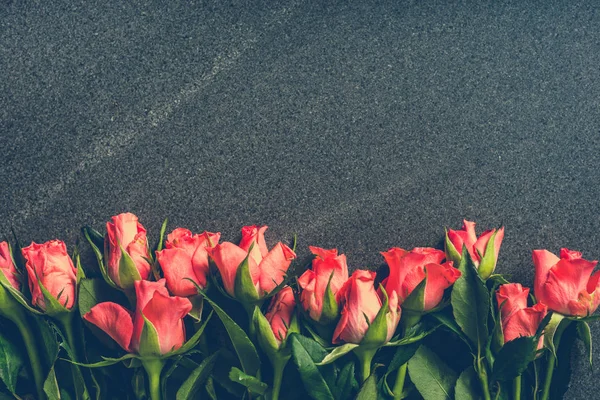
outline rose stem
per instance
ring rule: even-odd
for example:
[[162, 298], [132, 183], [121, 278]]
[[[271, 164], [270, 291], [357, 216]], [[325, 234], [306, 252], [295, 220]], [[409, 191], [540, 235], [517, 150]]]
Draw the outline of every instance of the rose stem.
[[514, 377], [513, 386], [513, 399], [516, 400], [520, 400], [521, 396], [521, 384], [522, 378], [521, 380], [521, 375], [520, 375], [515, 378]]
[[284, 371], [286, 365], [289, 358], [285, 359], [278, 360], [273, 364], [274, 371], [273, 386], [271, 400], [278, 400], [279, 395]]
[[[548, 400], [549, 396], [552, 379], [555, 366], [556, 358], [555, 353], [549, 352], [548, 357], [549, 358], [546, 371], [546, 374], [541, 400]], [[569, 321], [565, 319], [566, 322], [557, 328], [556, 332], [553, 339], [556, 344], [555, 351], [556, 352], [560, 344], [561, 337], [569, 322]]]
[[164, 362], [162, 359], [155, 358], [151, 359], [146, 359], [141, 362], [149, 378], [150, 396], [151, 400], [161, 400], [161, 396], [160, 379], [162, 370], [164, 366]]
[[[405, 380], [407, 369], [407, 363], [404, 363], [398, 370], [396, 381], [393, 388], [394, 398], [396, 400], [402, 399], [401, 398], [404, 387]], [[411, 313], [405, 312], [401, 321], [402, 337], [405, 337], [407, 331], [418, 323], [421, 319], [421, 315], [416, 313]]]
[[32, 335], [28, 325], [23, 314], [19, 311], [19, 317], [11, 318], [12, 320], [17, 326], [23, 339], [30, 362], [36, 386], [38, 399], [45, 399], [46, 396], [43, 390], [44, 380], [41, 368], [42, 366], [38, 351], [35, 345], [35, 340]]
[[[65, 339], [72, 352], [73, 361], [78, 362], [84, 362], [85, 360], [80, 359], [79, 345], [83, 346], [80, 341], [77, 340], [76, 337], [83, 337], [80, 335], [75, 335], [74, 330], [77, 324], [75, 315], [75, 311], [64, 313], [56, 316], [60, 326], [65, 336]], [[78, 377], [81, 377], [83, 384], [83, 392], [85, 398], [90, 398], [89, 392], [83, 378], [83, 375], [78, 365], [72, 364], [71, 366], [74, 386], [78, 387]]]

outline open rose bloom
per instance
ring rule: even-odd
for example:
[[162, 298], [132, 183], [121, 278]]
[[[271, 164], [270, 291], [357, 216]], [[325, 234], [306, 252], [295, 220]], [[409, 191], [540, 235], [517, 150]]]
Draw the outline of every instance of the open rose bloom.
[[207, 284], [207, 280], [209, 272], [209, 260], [207, 248], [215, 246], [219, 241], [220, 237], [220, 233], [203, 232], [202, 234], [193, 235], [189, 230], [182, 228], [177, 228], [167, 236], [167, 238], [164, 249], [155, 253], [166, 280], [166, 285], [170, 292], [175, 295], [185, 297], [192, 296], [197, 294], [197, 289], [194, 282], [201, 288], [205, 288]]
[[[309, 313], [310, 317], [315, 321], [321, 320], [327, 287], [329, 286], [330, 294], [334, 300], [336, 295], [348, 278], [348, 269], [345, 254], [338, 255], [337, 249], [326, 250], [321, 248], [310, 246], [309, 249], [315, 256], [312, 262], [312, 268], [305, 271], [298, 279], [298, 283], [302, 290], [300, 297], [304, 310]], [[337, 317], [337, 309], [334, 315], [329, 315], [324, 318], [325, 322], [329, 322]]]
[[[374, 287], [375, 272], [363, 270], [356, 270], [337, 293], [338, 302], [342, 308], [340, 320], [334, 330], [332, 343], [337, 344], [342, 342], [360, 344], [381, 309], [383, 302]], [[400, 309], [396, 292], [390, 292], [389, 296], [388, 310], [386, 310], [386, 317], [387, 327], [386, 332], [381, 332], [381, 345], [391, 339], [397, 327], [400, 317]]]
[[76, 301], [77, 271], [67, 251], [65, 243], [59, 240], [52, 240], [41, 244], [33, 243], [29, 246], [22, 249], [22, 253], [26, 261], [26, 268], [28, 276], [29, 286], [32, 297], [32, 304], [45, 311], [47, 308], [46, 299], [40, 286], [40, 284], [48, 291], [50, 295], [60, 303], [67, 310], [71, 309], [74, 305]]
[[600, 303], [600, 271], [592, 272], [599, 261], [590, 261], [583, 259], [581, 253], [564, 248], [560, 252], [560, 258], [546, 250], [533, 250], [533, 259], [535, 269], [534, 292], [538, 301], [547, 305], [549, 309], [564, 315], [583, 317], [590, 315], [597, 309]]
[[[133, 312], [118, 304], [111, 302], [104, 302], [96, 305], [82, 317], [105, 332], [121, 346], [125, 351], [142, 355], [158, 356], [167, 354], [181, 347], [186, 339], [185, 330], [183, 319], [192, 308], [191, 302], [186, 298], [170, 296], [166, 288], [166, 281], [162, 279], [156, 282], [146, 281], [136, 281], [134, 285], [137, 302], [135, 311]], [[158, 338], [158, 348], [154, 348], [155, 344], [142, 342], [142, 329], [153, 329]], [[147, 321], [145, 325], [144, 316]]]
[[[439, 305], [443, 299], [444, 291], [452, 285], [461, 275], [460, 271], [454, 267], [451, 261], [442, 263], [445, 257], [445, 252], [431, 248], [414, 248], [411, 252], [400, 248], [392, 248], [386, 252], [382, 252], [390, 271], [389, 277], [384, 280], [383, 284], [388, 294], [396, 293], [402, 306], [416, 312], [427, 312]], [[426, 279], [422, 301], [412, 304], [403, 304], [406, 300], [425, 278]]]
[[148, 245], [145, 228], [138, 221], [138, 217], [131, 213], [123, 213], [112, 217], [110, 222], [107, 222], [106, 226], [107, 232], [105, 240], [105, 259], [108, 260], [107, 265], [107, 271], [110, 278], [116, 286], [124, 288], [130, 284], [127, 282], [122, 282], [121, 259], [124, 252], [130, 257], [134, 264], [137, 276], [135, 280], [146, 279], [150, 276], [151, 267], [148, 261], [151, 257], [148, 249]]
[[446, 237], [446, 252], [448, 258], [458, 265], [460, 263], [463, 246], [466, 248], [471, 259], [477, 268], [482, 279], [487, 279], [494, 272], [497, 262], [500, 249], [504, 236], [504, 228], [487, 230], [477, 237], [475, 230], [475, 223], [467, 220], [463, 220], [463, 225], [461, 230], [456, 230], [448, 229]]
[[[207, 250], [214, 261], [220, 273], [225, 291], [230, 295], [241, 301], [257, 301], [275, 289], [284, 279], [291, 262], [296, 256], [293, 250], [279, 241], [270, 251], [267, 247], [264, 237], [267, 226], [247, 226], [242, 229], [242, 238], [238, 246], [229, 242], [223, 242]], [[236, 287], [236, 278], [239, 268], [247, 257], [248, 261], [248, 268], [251, 281], [253, 287]]]
[[4, 275], [12, 287], [13, 287], [20, 292], [21, 284], [19, 275], [17, 271], [10, 251], [10, 247], [6, 241], [2, 241], [0, 244], [0, 270]]
[[[500, 285], [496, 293], [496, 297], [501, 317], [502, 330], [505, 343], [523, 336], [534, 336], [541, 322], [547, 313], [547, 307], [542, 302], [528, 308], [527, 304], [529, 293], [529, 288], [523, 288], [521, 284], [515, 283]], [[543, 344], [541, 337], [537, 348], [541, 348]]]

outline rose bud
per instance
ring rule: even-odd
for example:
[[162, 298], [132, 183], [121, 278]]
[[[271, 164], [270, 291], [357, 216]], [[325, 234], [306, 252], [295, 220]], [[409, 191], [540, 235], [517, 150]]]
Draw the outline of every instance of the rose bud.
[[[32, 304], [45, 311], [49, 311], [49, 304], [57, 300], [60, 308], [66, 309], [54, 311], [65, 311], [70, 309], [74, 306], [76, 298], [77, 272], [72, 261], [67, 252], [65, 243], [59, 240], [52, 240], [41, 244], [33, 243], [29, 246], [22, 249], [22, 253], [25, 259], [30, 291], [32, 296]], [[42, 288], [44, 288], [51, 298], [46, 295]]]
[[229, 242], [224, 242], [208, 249], [209, 254], [214, 261], [220, 273], [225, 291], [230, 295], [240, 301], [247, 307], [249, 312], [253, 312], [253, 305], [263, 298], [283, 282], [286, 272], [296, 255], [289, 247], [279, 242], [269, 251], [264, 240], [264, 233], [267, 227], [247, 226], [242, 229], [242, 237], [239, 246]]
[[[375, 320], [384, 304], [374, 288], [375, 272], [363, 270], [356, 270], [337, 293], [337, 300], [342, 308], [340, 320], [335, 329], [332, 342], [336, 344], [341, 342], [361, 344], [369, 331], [369, 339], [376, 338], [377, 344], [382, 345], [389, 341], [393, 335], [400, 319], [400, 314], [397, 293], [393, 292], [389, 294], [388, 310], [384, 310], [386, 323], [382, 325], [374, 324]], [[386, 327], [380, 332], [370, 332], [370, 327]]]
[[[120, 305], [112, 302], [104, 302], [96, 305], [82, 317], [87, 321], [93, 324], [105, 332], [121, 346], [127, 352], [153, 357], [165, 355], [179, 348], [184, 344], [186, 337], [183, 319], [192, 308], [191, 302], [186, 298], [170, 296], [165, 286], [165, 278], [155, 282], [142, 280], [133, 282], [137, 300], [135, 312], [132, 312]], [[144, 339], [156, 337], [156, 341]], [[144, 329], [150, 331], [143, 334]]]
[[[529, 288], [523, 288], [521, 284], [515, 283], [500, 285], [496, 293], [497, 302], [501, 317], [501, 325], [505, 343], [520, 337], [529, 336], [534, 336], [541, 322], [547, 313], [547, 308], [544, 304], [539, 303], [531, 307], [527, 307], [527, 302], [529, 294]], [[541, 348], [543, 344], [541, 337], [537, 348]]]
[[334, 321], [339, 316], [338, 307], [335, 296], [344, 283], [348, 278], [348, 269], [345, 255], [338, 255], [337, 249], [326, 250], [316, 247], [310, 246], [309, 249], [316, 256], [312, 262], [312, 268], [305, 271], [298, 279], [298, 283], [302, 290], [300, 298], [303, 307], [313, 320], [325, 324]]
[[5, 241], [0, 242], [0, 270], [3, 274], [12, 287], [19, 291], [20, 291], [21, 287], [21, 283], [20, 276], [16, 268], [12, 257], [10, 248], [9, 244]]
[[494, 272], [497, 262], [499, 252], [504, 235], [504, 227], [488, 230], [482, 233], [478, 239], [475, 232], [475, 223], [463, 219], [463, 226], [461, 230], [454, 230], [448, 229], [446, 233], [445, 245], [447, 258], [452, 261], [457, 265], [460, 264], [463, 246], [465, 246], [472, 261], [477, 268], [482, 279], [486, 280]]
[[138, 217], [131, 213], [123, 213], [112, 217], [110, 222], [106, 222], [107, 233], [105, 241], [105, 257], [108, 261], [107, 267], [109, 276], [115, 285], [124, 289], [130, 289], [133, 285], [133, 281], [140, 280], [147, 280], [150, 274], [151, 268], [149, 261], [151, 257], [148, 246], [145, 228], [138, 221]]
[[277, 399], [279, 394], [283, 371], [287, 363], [291, 357], [291, 349], [286, 346], [287, 338], [290, 333], [300, 331], [297, 321], [295, 310], [295, 297], [291, 287], [286, 286], [277, 293], [272, 299], [266, 315], [263, 315], [259, 308], [255, 305], [252, 321], [254, 325], [254, 329], [257, 333], [258, 342], [263, 350], [267, 355], [273, 368], [274, 378], [273, 380], [272, 399]]
[[[445, 256], [444, 252], [431, 248], [414, 248], [411, 252], [398, 248], [392, 248], [386, 252], [382, 252], [390, 271], [389, 275], [383, 283], [388, 294], [396, 292], [403, 309], [419, 314], [430, 311], [441, 303], [445, 290], [453, 284], [461, 275], [460, 271], [454, 267], [452, 262], [441, 263]], [[420, 293], [411, 296], [414, 290], [420, 286]], [[421, 284], [426, 277], [425, 285]]]
[[592, 273], [598, 261], [588, 261], [583, 259], [581, 253], [563, 248], [560, 252], [560, 258], [546, 250], [533, 250], [533, 260], [535, 267], [534, 292], [538, 302], [546, 304], [549, 309], [564, 315], [584, 317], [594, 313], [600, 303], [600, 272]]
[[[217, 244], [220, 238], [220, 233], [216, 233], [204, 232], [201, 234], [192, 235], [191, 231], [183, 228], [177, 228], [166, 237], [165, 249], [156, 252], [156, 256], [163, 272], [167, 287], [173, 295], [185, 297], [192, 296], [197, 294], [197, 290], [194, 281], [200, 288], [205, 288], [207, 284], [207, 279], [209, 272], [209, 263], [207, 247], [211, 247]], [[189, 281], [191, 278], [194, 282]]]

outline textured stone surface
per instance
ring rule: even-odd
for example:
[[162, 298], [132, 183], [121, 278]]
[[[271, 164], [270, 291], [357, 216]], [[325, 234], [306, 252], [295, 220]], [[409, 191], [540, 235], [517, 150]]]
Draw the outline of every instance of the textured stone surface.
[[[392, 246], [439, 246], [445, 227], [459, 228], [463, 217], [478, 221], [480, 229], [505, 224], [506, 232], [499, 270], [530, 286], [533, 276], [531, 249], [544, 247], [556, 252], [563, 246], [581, 250], [590, 259], [599, 259], [600, 204], [599, 167], [600, 19], [594, 2], [525, 2], [448, 5], [444, 2], [388, 1], [377, 4], [331, 2], [326, 8], [297, 1], [262, 4], [249, 9], [231, 2], [122, 2], [111, 0], [93, 6], [85, 2], [0, 2], [0, 125], [2, 164], [0, 168], [0, 232], [8, 235], [12, 224], [24, 242], [61, 238], [73, 247], [82, 225], [91, 224], [99, 230], [110, 216], [126, 209], [136, 213], [155, 239], [163, 217], [170, 218], [170, 228], [183, 225], [195, 230], [222, 231], [224, 239], [235, 240], [242, 224], [269, 224], [268, 242], [299, 236], [299, 256], [306, 256], [308, 244], [338, 248], [347, 254], [352, 268], [381, 265], [380, 252]], [[571, 399], [597, 398], [600, 382], [582, 362], [575, 367]], [[599, 324], [592, 324], [596, 343], [600, 343]]]

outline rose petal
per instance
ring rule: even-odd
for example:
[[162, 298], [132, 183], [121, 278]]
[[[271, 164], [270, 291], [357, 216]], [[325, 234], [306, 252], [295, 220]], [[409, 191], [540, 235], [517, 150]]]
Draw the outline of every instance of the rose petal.
[[95, 305], [90, 311], [83, 316], [85, 320], [93, 324], [105, 332], [123, 348], [127, 352], [131, 351], [130, 345], [133, 334], [133, 326], [132, 313], [121, 305], [111, 302], [104, 302]]

